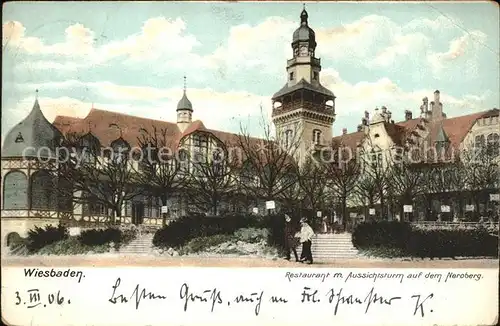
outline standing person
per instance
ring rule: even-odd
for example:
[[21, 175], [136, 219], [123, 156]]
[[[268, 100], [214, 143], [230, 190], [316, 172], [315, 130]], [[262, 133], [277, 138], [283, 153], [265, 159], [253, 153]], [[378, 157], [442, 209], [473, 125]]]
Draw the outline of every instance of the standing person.
[[314, 236], [314, 232], [307, 222], [308, 221], [304, 218], [303, 217], [300, 221], [301, 225], [300, 237], [300, 241], [302, 244], [302, 250], [301, 257], [300, 261], [303, 262], [307, 261], [308, 265], [313, 263], [312, 251], [311, 253], [312, 237]]
[[328, 233], [328, 217], [325, 215], [323, 218], [322, 227], [323, 225], [323, 233]]
[[297, 242], [295, 238], [295, 234], [293, 226], [291, 222], [291, 218], [286, 213], [285, 215], [285, 242], [286, 260], [290, 260], [291, 256], [290, 251], [293, 251], [293, 253], [295, 257], [295, 261], [297, 262], [299, 261], [297, 252], [296, 248], [297, 246]]

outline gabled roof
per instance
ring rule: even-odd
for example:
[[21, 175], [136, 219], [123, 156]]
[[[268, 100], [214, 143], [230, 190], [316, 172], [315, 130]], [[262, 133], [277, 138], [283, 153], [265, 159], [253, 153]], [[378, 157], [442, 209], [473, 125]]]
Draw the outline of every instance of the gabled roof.
[[[389, 137], [398, 145], [404, 145], [408, 135], [416, 129], [419, 124], [425, 124], [429, 130], [429, 135], [427, 139], [432, 145], [437, 140], [442, 138], [447, 139], [452, 147], [457, 148], [462, 142], [467, 134], [478, 119], [493, 116], [499, 116], [499, 109], [494, 109], [452, 118], [447, 118], [436, 122], [428, 121], [421, 117], [405, 121], [398, 122], [394, 124], [390, 123], [384, 123]], [[357, 132], [339, 136], [333, 138], [334, 141], [345, 144], [353, 149], [364, 137], [364, 132]]]
[[348, 147], [353, 151], [357, 148], [358, 144], [362, 141], [365, 135], [366, 134], [362, 131], [359, 132], [351, 133], [335, 137], [332, 140], [334, 146], [343, 146]]
[[289, 88], [288, 83], [283, 86], [279, 91], [275, 93], [272, 97], [273, 100], [284, 95], [288, 94], [301, 89], [304, 89], [320, 93], [327, 96], [328, 97], [335, 98], [335, 95], [329, 90], [320, 84], [314, 85], [308, 82], [303, 78], [299, 81], [299, 82]]
[[98, 138], [102, 146], [109, 146], [112, 142], [120, 137], [120, 136], [132, 146], [139, 146], [139, 140], [145, 131], [152, 134], [155, 127], [158, 132], [162, 130], [166, 130], [166, 139], [172, 146], [181, 134], [176, 124], [174, 123], [150, 119], [114, 112], [96, 109], [94, 107], [85, 118], [81, 119], [64, 116], [57, 116], [53, 123], [63, 134], [74, 132], [84, 134], [90, 132]]

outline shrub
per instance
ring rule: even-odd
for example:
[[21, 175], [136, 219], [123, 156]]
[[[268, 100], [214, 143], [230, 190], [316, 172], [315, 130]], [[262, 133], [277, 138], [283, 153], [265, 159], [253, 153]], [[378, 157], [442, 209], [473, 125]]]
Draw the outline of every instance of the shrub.
[[182, 245], [194, 238], [207, 237], [219, 234], [231, 234], [240, 228], [251, 227], [258, 227], [262, 225], [262, 219], [252, 216], [232, 216], [211, 217], [201, 216], [186, 216], [172, 222], [155, 233], [153, 240], [153, 244], [158, 247], [177, 247]]
[[69, 238], [55, 242], [44, 247], [39, 250], [37, 254], [52, 255], [65, 255], [86, 254], [91, 251], [95, 253], [104, 253], [109, 251], [109, 245], [105, 244], [96, 246], [88, 246], [83, 244], [75, 237], [69, 237]]
[[[202, 216], [187, 216], [174, 221], [156, 232], [153, 239], [154, 246], [159, 247], [172, 247], [176, 248], [182, 246], [192, 239], [220, 234], [230, 235], [242, 228], [268, 229], [267, 241], [269, 245], [279, 248], [283, 248], [285, 240], [284, 233], [285, 220], [283, 215], [269, 215], [260, 217], [244, 215], [242, 216], [229, 215], [227, 216], [210, 217]], [[256, 231], [260, 233], [265, 231]]]
[[228, 241], [234, 240], [234, 237], [230, 235], [218, 234], [220, 235], [214, 235], [206, 237], [201, 237], [192, 239], [185, 245], [183, 249], [183, 253], [194, 253], [202, 251], [211, 247], [216, 246], [225, 242], [230, 242]]
[[237, 241], [241, 241], [251, 243], [257, 243], [263, 240], [267, 241], [269, 237], [270, 233], [268, 229], [246, 228], [242, 228], [237, 230], [234, 234], [235, 237]]
[[42, 248], [48, 245], [56, 242], [62, 240], [67, 239], [69, 235], [68, 229], [60, 224], [56, 227], [51, 225], [47, 225], [43, 228], [37, 226], [33, 229], [28, 231], [28, 234], [26, 246], [30, 253], [34, 253], [38, 251]]
[[369, 222], [361, 223], [356, 226], [352, 235], [352, 241], [354, 246], [359, 249], [370, 247], [404, 248], [405, 248], [407, 242], [412, 231], [411, 225], [409, 223], [394, 221], [371, 221]]
[[88, 246], [97, 246], [106, 244], [112, 242], [116, 243], [120, 243], [122, 238], [122, 231], [116, 228], [110, 228], [106, 229], [95, 230], [97, 229], [86, 230], [81, 233], [78, 238], [81, 243]]
[[352, 239], [354, 246], [359, 249], [372, 254], [376, 254], [382, 252], [391, 252], [390, 255], [437, 258], [451, 257], [480, 256], [489, 256], [498, 257], [498, 237], [489, 234], [488, 230], [483, 227], [472, 229], [422, 229], [417, 227], [413, 227], [408, 223], [381, 221], [364, 223], [359, 224], [354, 231]]

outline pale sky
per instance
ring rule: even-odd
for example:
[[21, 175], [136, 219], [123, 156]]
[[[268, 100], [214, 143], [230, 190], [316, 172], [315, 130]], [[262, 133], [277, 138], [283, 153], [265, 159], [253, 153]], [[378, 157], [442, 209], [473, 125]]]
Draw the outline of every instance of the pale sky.
[[[291, 41], [293, 32], [300, 24], [301, 3], [204, 3], [200, 2], [134, 3], [120, 2], [44, 3], [10, 2], [3, 5], [2, 138], [9, 129], [30, 112], [38, 88], [40, 106], [50, 121], [58, 114], [84, 117], [93, 105], [97, 108], [174, 122], [176, 105], [182, 94], [183, 75], [187, 76], [188, 95], [194, 106], [194, 119], [201, 119], [208, 128], [239, 132], [241, 122], [254, 128], [262, 104], [266, 114], [270, 115], [272, 95], [286, 83], [286, 59], [292, 58]], [[395, 120], [403, 120], [405, 108], [417, 115], [423, 96], [432, 98], [434, 90], [440, 89], [445, 113], [454, 116], [499, 107], [499, 8], [493, 2], [475, 3], [454, 2], [444, 3], [356, 3], [306, 3], [310, 26], [315, 30], [318, 44], [316, 53], [322, 60], [321, 82], [337, 96], [336, 104], [337, 120], [333, 125], [334, 135], [340, 134], [343, 127], [354, 132], [364, 112], [384, 105], [392, 111]]]

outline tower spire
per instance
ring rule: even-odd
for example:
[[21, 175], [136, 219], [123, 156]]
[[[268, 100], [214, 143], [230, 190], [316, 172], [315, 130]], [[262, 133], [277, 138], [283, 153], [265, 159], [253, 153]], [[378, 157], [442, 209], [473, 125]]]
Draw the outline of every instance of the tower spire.
[[303, 3], [303, 9], [300, 16], [301, 20], [301, 25], [308, 25], [308, 14], [305, 7], [305, 3]]

